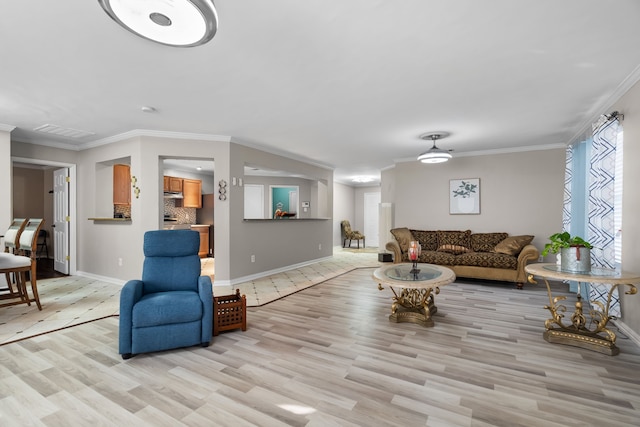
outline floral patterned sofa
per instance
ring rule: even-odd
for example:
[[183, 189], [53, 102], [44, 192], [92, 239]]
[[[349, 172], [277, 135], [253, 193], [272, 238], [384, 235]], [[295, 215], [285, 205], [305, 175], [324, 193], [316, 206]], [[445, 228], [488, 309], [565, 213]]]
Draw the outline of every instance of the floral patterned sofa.
[[394, 263], [409, 262], [407, 253], [410, 241], [417, 240], [423, 249], [417, 262], [435, 264], [445, 266], [453, 270], [457, 277], [462, 277], [489, 280], [514, 282], [520, 290], [526, 281], [525, 267], [528, 262], [537, 260], [539, 256], [539, 251], [534, 245], [530, 244], [534, 237], [530, 235], [510, 236], [506, 233], [473, 233], [469, 230], [420, 230], [404, 228], [395, 228], [390, 231], [396, 239], [386, 244], [386, 249], [393, 253]]

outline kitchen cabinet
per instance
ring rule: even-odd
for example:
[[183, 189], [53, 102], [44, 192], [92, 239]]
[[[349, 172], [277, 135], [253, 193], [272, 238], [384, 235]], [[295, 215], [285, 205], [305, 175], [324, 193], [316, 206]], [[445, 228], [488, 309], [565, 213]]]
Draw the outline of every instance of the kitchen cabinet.
[[193, 208], [202, 208], [202, 180], [186, 179], [182, 179], [182, 185], [183, 199], [176, 199], [176, 207]]
[[209, 235], [210, 225], [192, 225], [191, 229], [199, 232], [200, 238], [200, 245], [198, 254], [200, 258], [208, 257], [210, 252]]
[[163, 176], [163, 191], [166, 192], [179, 192], [177, 193], [183, 192], [183, 180], [184, 179], [170, 176]]
[[130, 205], [131, 201], [131, 186], [130, 165], [120, 164], [115, 164], [113, 167], [113, 205]]

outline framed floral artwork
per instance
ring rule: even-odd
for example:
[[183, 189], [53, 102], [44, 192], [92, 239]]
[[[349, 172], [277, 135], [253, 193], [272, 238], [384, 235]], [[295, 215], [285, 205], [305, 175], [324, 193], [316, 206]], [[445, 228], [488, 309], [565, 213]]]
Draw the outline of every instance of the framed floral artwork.
[[471, 178], [469, 179], [454, 179], [450, 180], [450, 186], [449, 190], [450, 194], [450, 214], [480, 214], [480, 178]]

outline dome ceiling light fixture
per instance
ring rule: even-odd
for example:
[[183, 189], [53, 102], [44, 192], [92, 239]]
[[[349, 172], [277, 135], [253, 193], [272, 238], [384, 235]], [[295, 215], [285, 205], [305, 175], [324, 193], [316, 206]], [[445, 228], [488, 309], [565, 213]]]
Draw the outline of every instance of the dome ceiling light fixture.
[[218, 19], [216, 10], [212, 0], [97, 0], [108, 15], [120, 25], [129, 31], [143, 38], [162, 44], [175, 47], [192, 47], [204, 44], [213, 38], [218, 28]]
[[367, 183], [375, 181], [375, 178], [368, 176], [355, 176], [352, 178], [352, 182], [359, 183]]
[[436, 145], [436, 141], [443, 138], [448, 137], [450, 134], [447, 132], [432, 132], [421, 135], [420, 138], [424, 140], [431, 140], [433, 143], [433, 147], [418, 156], [417, 160], [423, 163], [440, 163], [445, 162], [452, 158], [452, 155], [448, 151], [440, 149]]

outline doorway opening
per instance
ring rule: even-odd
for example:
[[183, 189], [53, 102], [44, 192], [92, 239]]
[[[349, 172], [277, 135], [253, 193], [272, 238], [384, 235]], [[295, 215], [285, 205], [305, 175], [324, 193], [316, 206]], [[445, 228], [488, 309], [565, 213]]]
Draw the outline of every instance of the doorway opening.
[[[50, 271], [46, 268], [42, 273], [56, 276], [55, 272], [66, 275], [74, 275], [77, 271], [77, 218], [76, 201], [77, 197], [76, 178], [76, 165], [67, 163], [38, 159], [12, 157], [12, 178], [14, 187], [12, 205], [12, 217], [25, 217], [42, 218], [46, 221], [44, 227], [47, 237], [47, 251], [38, 254], [42, 268], [50, 265]], [[66, 193], [65, 197], [58, 197], [54, 191], [56, 171], [60, 172], [64, 168]], [[38, 200], [34, 191], [26, 191], [31, 188], [39, 188], [42, 195], [42, 200]], [[65, 228], [60, 225], [60, 221], [64, 222]], [[40, 240], [44, 243], [44, 237]]]
[[299, 190], [299, 186], [290, 186], [270, 185], [270, 217], [274, 219], [294, 217], [298, 218], [299, 214], [298, 198]]

